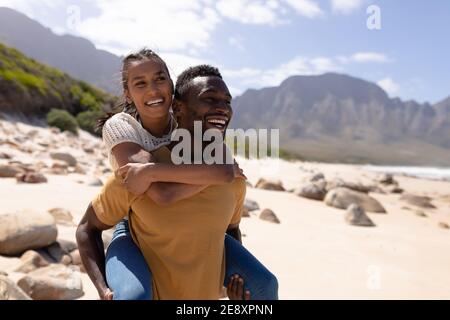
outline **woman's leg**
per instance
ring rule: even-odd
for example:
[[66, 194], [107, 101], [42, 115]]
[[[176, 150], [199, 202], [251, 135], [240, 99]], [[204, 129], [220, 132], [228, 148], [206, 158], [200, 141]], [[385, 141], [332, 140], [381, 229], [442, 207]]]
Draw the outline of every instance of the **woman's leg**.
[[132, 239], [129, 229], [127, 220], [121, 220], [117, 225], [111, 242], [106, 253], [106, 278], [108, 285], [113, 292], [113, 300], [148, 300], [152, 299], [152, 282], [151, 273], [147, 264], [141, 252]]
[[275, 276], [265, 267], [246, 249], [236, 240], [227, 234], [226, 233], [225, 238], [226, 268], [226, 272], [224, 281], [224, 285], [226, 288], [232, 275], [237, 274], [244, 280], [244, 290], [249, 290], [251, 300], [278, 300], [278, 282]]

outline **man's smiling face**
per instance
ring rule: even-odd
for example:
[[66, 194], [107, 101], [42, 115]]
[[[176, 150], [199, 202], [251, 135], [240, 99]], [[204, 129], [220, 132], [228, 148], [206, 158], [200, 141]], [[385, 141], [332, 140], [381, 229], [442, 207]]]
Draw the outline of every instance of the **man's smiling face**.
[[194, 121], [202, 121], [203, 132], [209, 129], [219, 130], [223, 135], [232, 117], [231, 101], [232, 97], [225, 83], [220, 77], [214, 76], [203, 76], [192, 79], [188, 90], [183, 98], [178, 103], [179, 126], [193, 132], [194, 125]]

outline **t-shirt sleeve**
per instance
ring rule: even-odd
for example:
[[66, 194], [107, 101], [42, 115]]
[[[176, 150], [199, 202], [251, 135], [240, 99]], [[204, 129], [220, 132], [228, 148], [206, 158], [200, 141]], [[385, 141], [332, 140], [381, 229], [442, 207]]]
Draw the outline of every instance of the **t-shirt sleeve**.
[[236, 178], [235, 184], [236, 183], [237, 184], [236, 189], [236, 200], [234, 213], [230, 222], [230, 224], [239, 224], [241, 219], [244, 206], [244, 204], [246, 193], [246, 183], [244, 179], [240, 178]]
[[128, 192], [115, 177], [113, 174], [108, 180], [98, 195], [93, 199], [91, 203], [98, 219], [103, 223], [110, 226], [114, 226], [124, 217], [128, 214], [135, 196]]
[[103, 127], [102, 132], [103, 141], [109, 153], [111, 153], [112, 148], [117, 145], [124, 142], [132, 142], [137, 144], [143, 146], [139, 133], [139, 128], [140, 124], [131, 116], [122, 112], [122, 113], [117, 114], [107, 120]]

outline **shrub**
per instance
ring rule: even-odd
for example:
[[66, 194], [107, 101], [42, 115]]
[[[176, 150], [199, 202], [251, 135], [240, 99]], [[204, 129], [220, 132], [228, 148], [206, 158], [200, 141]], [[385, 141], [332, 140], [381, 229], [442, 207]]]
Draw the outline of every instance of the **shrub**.
[[76, 119], [71, 114], [64, 110], [56, 109], [52, 109], [47, 115], [47, 122], [49, 126], [53, 126], [58, 128], [63, 131], [69, 131], [75, 134], [77, 134], [78, 130], [78, 125]]
[[93, 134], [96, 135], [100, 136], [100, 133], [95, 131], [96, 123], [98, 118], [103, 115], [103, 111], [86, 111], [79, 113], [76, 117], [76, 121], [77, 121], [80, 128]]

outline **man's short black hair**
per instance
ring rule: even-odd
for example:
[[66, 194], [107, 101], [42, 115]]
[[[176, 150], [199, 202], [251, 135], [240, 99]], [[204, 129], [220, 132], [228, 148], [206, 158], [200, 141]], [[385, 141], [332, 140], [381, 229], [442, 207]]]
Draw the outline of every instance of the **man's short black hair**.
[[189, 88], [189, 83], [194, 79], [198, 77], [213, 76], [220, 77], [218, 78], [223, 79], [218, 69], [210, 65], [201, 65], [190, 67], [184, 71], [178, 76], [175, 88], [175, 99], [182, 99], [185, 95]]

